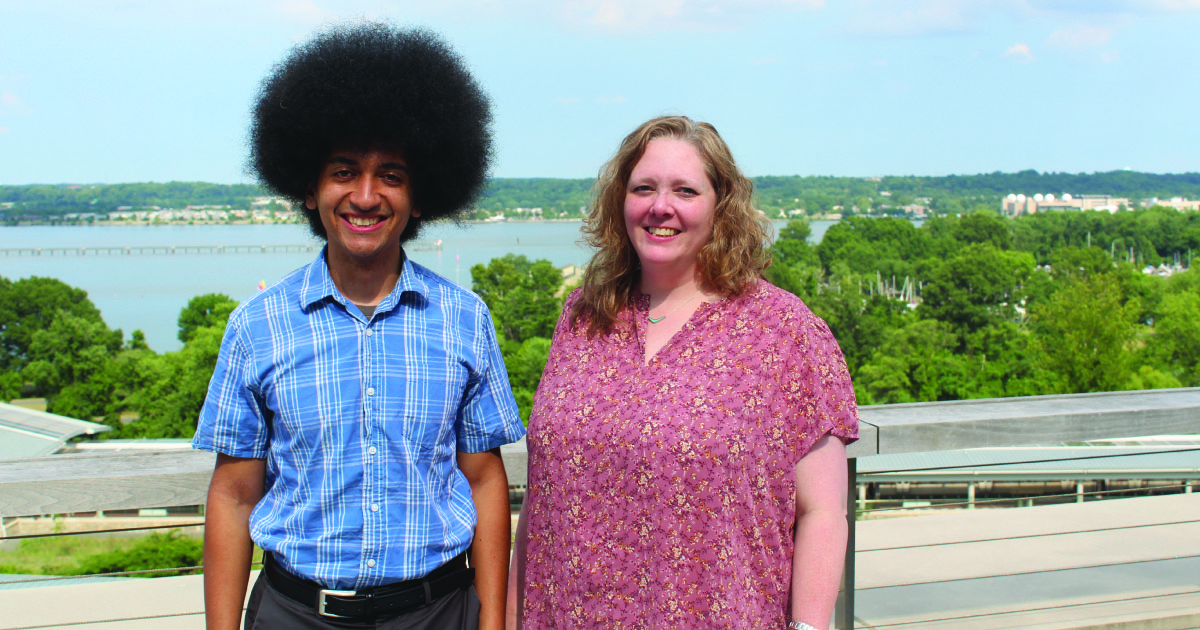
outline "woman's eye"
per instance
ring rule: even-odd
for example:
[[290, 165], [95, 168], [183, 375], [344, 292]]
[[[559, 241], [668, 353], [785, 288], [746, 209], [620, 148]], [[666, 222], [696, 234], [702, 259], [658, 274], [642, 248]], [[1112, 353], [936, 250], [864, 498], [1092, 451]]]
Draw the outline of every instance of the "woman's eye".
[[686, 187], [680, 188], [680, 193], [687, 196], [695, 196], [699, 194], [695, 189]]

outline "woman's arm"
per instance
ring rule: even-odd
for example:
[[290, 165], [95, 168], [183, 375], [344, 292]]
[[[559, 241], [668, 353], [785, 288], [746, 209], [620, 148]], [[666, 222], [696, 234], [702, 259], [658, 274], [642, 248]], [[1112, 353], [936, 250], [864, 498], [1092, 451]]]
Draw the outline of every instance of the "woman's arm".
[[823, 630], [827, 627], [835, 606], [843, 569], [848, 534], [847, 511], [847, 471], [845, 446], [839, 438], [825, 434], [796, 465], [796, 520], [791, 590], [791, 618]]
[[514, 539], [513, 553], [509, 575], [506, 626], [506, 630], [520, 630], [523, 626], [523, 613], [525, 578], [525, 569], [527, 534], [527, 515], [529, 496], [527, 489], [520, 513]]

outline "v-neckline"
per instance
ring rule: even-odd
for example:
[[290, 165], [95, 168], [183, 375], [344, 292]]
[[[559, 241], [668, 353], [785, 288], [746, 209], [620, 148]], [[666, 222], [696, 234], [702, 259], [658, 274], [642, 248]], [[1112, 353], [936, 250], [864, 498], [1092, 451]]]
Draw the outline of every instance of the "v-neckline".
[[653, 355], [647, 356], [647, 339], [650, 325], [649, 318], [649, 294], [637, 293], [635, 297], [633, 313], [636, 342], [637, 341], [641, 368], [647, 368], [669, 348], [673, 346], [682, 333], [694, 327], [694, 321], [698, 313], [714, 304], [719, 304], [722, 300], [714, 302], [701, 301], [683, 324], [679, 330], [675, 331]]

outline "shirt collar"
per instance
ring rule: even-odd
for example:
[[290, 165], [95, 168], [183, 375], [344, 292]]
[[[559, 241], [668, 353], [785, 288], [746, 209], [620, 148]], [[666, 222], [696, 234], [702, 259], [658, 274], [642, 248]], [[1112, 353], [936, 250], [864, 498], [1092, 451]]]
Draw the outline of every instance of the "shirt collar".
[[[326, 247], [322, 249], [316, 260], [310, 264], [305, 274], [303, 284], [299, 295], [300, 307], [305, 310], [329, 297], [349, 308], [350, 302], [340, 292], [333, 281], [328, 269], [326, 254]], [[429, 294], [428, 285], [419, 277], [415, 266], [402, 251], [403, 259], [400, 277], [392, 291], [377, 306], [376, 312], [381, 313], [389, 311], [399, 302], [402, 295], [407, 292], [413, 292], [424, 298]]]

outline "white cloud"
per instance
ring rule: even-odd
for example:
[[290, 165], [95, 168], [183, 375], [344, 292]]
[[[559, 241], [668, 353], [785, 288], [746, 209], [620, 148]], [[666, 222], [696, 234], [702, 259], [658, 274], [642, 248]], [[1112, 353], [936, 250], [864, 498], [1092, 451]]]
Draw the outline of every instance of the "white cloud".
[[1113, 29], [1084, 25], [1076, 25], [1071, 27], [1055, 31], [1050, 37], [1048, 42], [1051, 46], [1072, 49], [1090, 48], [1105, 45], [1112, 39]]
[[806, 9], [820, 9], [824, 7], [824, 0], [708, 0], [702, 3], [691, 0], [568, 0], [557, 5], [556, 14], [559, 20], [570, 26], [582, 26], [590, 29], [631, 33], [685, 29], [712, 30], [736, 28], [747, 20], [759, 15]]
[[903, 2], [895, 0], [859, 0], [854, 16], [847, 25], [850, 32], [860, 35], [883, 37], [912, 37], [965, 32], [971, 28], [971, 15], [988, 4], [984, 2], [969, 3], [962, 0], [923, 0]]
[[0, 92], [0, 114], [27, 114], [33, 111], [29, 108], [24, 106], [19, 97], [11, 92]]
[[10, 130], [8, 127], [0, 126], [0, 134], [6, 134], [10, 132]]
[[[967, 33], [984, 28], [994, 22], [998, 15], [1022, 21], [1041, 18], [1051, 18], [1059, 21], [1092, 20], [1139, 14], [1190, 11], [1200, 11], [1200, 0], [856, 0], [846, 27], [851, 34], [873, 37], [918, 37]], [[1063, 33], [1064, 37], [1097, 37], [1100, 33], [1077, 33], [1075, 28]]]
[[626, 101], [625, 97], [618, 95], [613, 96], [601, 96], [597, 97], [596, 102], [598, 103], [607, 104], [622, 103]]
[[1153, 11], [1195, 11], [1200, 10], [1200, 0], [1131, 0], [1131, 4], [1138, 5], [1143, 8]]
[[1004, 56], [1022, 62], [1030, 62], [1034, 60], [1034, 57], [1029, 46], [1023, 43], [1018, 43], [1009, 48], [1004, 54]]

